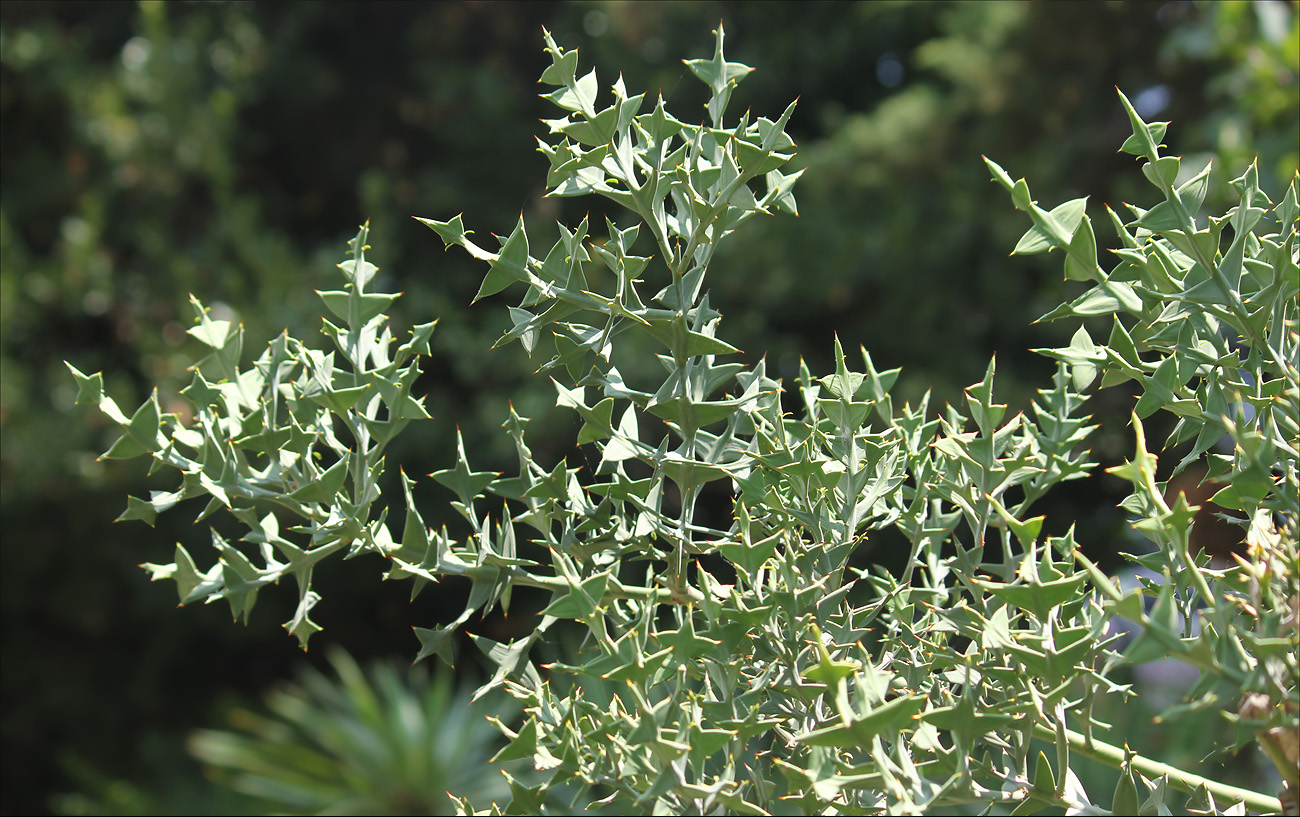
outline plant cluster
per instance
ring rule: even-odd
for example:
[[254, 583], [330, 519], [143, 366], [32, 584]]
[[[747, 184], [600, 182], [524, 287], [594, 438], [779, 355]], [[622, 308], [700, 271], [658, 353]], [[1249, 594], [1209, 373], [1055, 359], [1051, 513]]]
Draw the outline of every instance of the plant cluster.
[[441, 814], [453, 807], [446, 794], [450, 788], [472, 799], [497, 800], [506, 794], [505, 780], [487, 761], [502, 736], [470, 707], [469, 690], [455, 690], [451, 671], [441, 665], [431, 679], [423, 664], [408, 673], [383, 662], [363, 671], [349, 654], [334, 646], [327, 653], [334, 672], [329, 676], [308, 668], [296, 683], [284, 685], [266, 695], [267, 715], [240, 708], [229, 713], [232, 730], [200, 730], [191, 735], [188, 749], [233, 790], [248, 796], [261, 810], [341, 814]]
[[[600, 81], [546, 34], [548, 99], [562, 111], [540, 143], [550, 196], [602, 196], [621, 211], [597, 228], [584, 219], [539, 252], [521, 222], [489, 248], [472, 241], [460, 218], [420, 221], [488, 266], [477, 298], [522, 289], [499, 345], [518, 341], [581, 421], [576, 461], [537, 462], [514, 409], [504, 424], [520, 462], [513, 475], [474, 470], [459, 439], [454, 466], [433, 473], [466, 523], [462, 537], [424, 524], [409, 476], [401, 475], [406, 509], [399, 526], [378, 490], [386, 443], [426, 411], [411, 391], [435, 324], [420, 324], [400, 343], [387, 323], [396, 294], [374, 291], [376, 267], [365, 259], [366, 227], [352, 241], [343, 290], [323, 292], [329, 353], [281, 334], [249, 368], [242, 368], [243, 329], [212, 318], [197, 299], [193, 336], [210, 348], [185, 392], [194, 418], [161, 412], [156, 393], [128, 418], [103, 391], [102, 377], [74, 372], [81, 394], [123, 429], [107, 458], [144, 456], [183, 475], [179, 488], [132, 499], [122, 518], [146, 520], [192, 496], [209, 499], [199, 519], [226, 510], [247, 530], [238, 542], [211, 532], [217, 563], [202, 569], [180, 544], [173, 563], [144, 565], [154, 579], [175, 580], [182, 603], [224, 599], [246, 620], [260, 589], [292, 576], [300, 602], [286, 628], [305, 645], [314, 632], [312, 566], [331, 555], [377, 554], [414, 593], [455, 576], [471, 582], [467, 606], [452, 623], [418, 630], [420, 656], [455, 661], [456, 632], [475, 614], [509, 607], [515, 587], [551, 594], [531, 634], [508, 643], [472, 636], [497, 670], [478, 694], [502, 686], [523, 705], [522, 723], [497, 723], [510, 741], [497, 760], [530, 758], [541, 777], [516, 781], [495, 811], [532, 814], [607, 806], [620, 813], [917, 812], [966, 804], [1118, 814], [1281, 809], [1278, 798], [1193, 775], [1111, 746], [1092, 709], [1103, 696], [1132, 694], [1114, 669], [1169, 657], [1198, 668], [1201, 680], [1171, 712], [1222, 709], [1243, 745], [1257, 740], [1296, 792], [1297, 662], [1300, 385], [1296, 232], [1300, 178], [1273, 207], [1251, 168], [1231, 183], [1240, 201], [1224, 217], [1200, 216], [1211, 168], [1188, 174], [1160, 149], [1167, 123], [1145, 123], [1121, 93], [1134, 133], [1124, 144], [1163, 200], [1107, 217], [1120, 242], [1113, 269], [1103, 270], [1083, 198], [1045, 210], [995, 162], [988, 169], [1033, 222], [1015, 252], [1063, 251], [1066, 277], [1086, 289], [1046, 319], [1087, 319], [1067, 347], [1041, 350], [1059, 361], [1054, 379], [1025, 413], [996, 401], [994, 361], [959, 406], [897, 405], [889, 394], [900, 373], [835, 347], [835, 371], [818, 377], [803, 366], [789, 391], [759, 363], [737, 363], [705, 284], [716, 248], [744, 220], [774, 211], [796, 213], [788, 107], [777, 119], [728, 114], [732, 93], [752, 68], [725, 59], [720, 26], [713, 57], [685, 63], [710, 90], [705, 124], [686, 124], [617, 81], [602, 99]], [[1091, 474], [1084, 389], [1134, 383], [1134, 456], [1109, 472], [1133, 485], [1124, 506], [1153, 550], [1131, 557], [1160, 578], [1125, 591], [1083, 555], [1072, 531], [1049, 536], [1031, 506], [1053, 487]], [[1192, 443], [1172, 473], [1201, 461], [1224, 487], [1213, 499], [1245, 531], [1250, 553], [1230, 565], [1214, 565], [1188, 546], [1196, 508], [1164, 493], [1142, 421], [1161, 410], [1179, 418], [1163, 447]], [[882, 529], [897, 530], [909, 551], [902, 575], [856, 569], [849, 557]], [[1114, 793], [1087, 792], [1070, 765], [1079, 754], [1121, 768]], [[532, 660], [539, 641], [568, 625], [584, 632], [580, 650], [541, 668]], [[653, 381], [626, 360], [651, 355], [662, 365]], [[731, 508], [722, 522], [704, 506], [722, 492]], [[1138, 635], [1126, 644], [1114, 631], [1117, 617], [1134, 623]], [[1089, 328], [1110, 321], [1104, 344]]]

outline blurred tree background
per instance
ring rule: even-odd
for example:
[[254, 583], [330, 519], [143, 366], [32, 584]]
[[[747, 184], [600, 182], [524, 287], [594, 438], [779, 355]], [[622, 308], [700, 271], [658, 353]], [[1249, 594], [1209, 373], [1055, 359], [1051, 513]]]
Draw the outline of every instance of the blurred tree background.
[[[314, 289], [331, 287], [348, 238], [369, 218], [373, 259], [405, 295], [395, 314], [407, 325], [438, 317], [434, 355], [418, 387], [436, 421], [412, 428], [389, 458], [417, 478], [451, 464], [458, 425], [476, 468], [509, 468], [513, 453], [500, 429], [510, 401], [529, 417], [532, 449], [549, 466], [577, 431], [517, 345], [489, 353], [507, 318], [496, 302], [467, 309], [481, 272], [409, 217], [447, 218], [459, 212], [478, 234], [509, 231], [520, 211], [539, 237], [598, 204], [541, 198], [545, 160], [534, 151], [539, 118], [555, 116], [537, 96], [543, 24], [608, 86], [621, 71], [630, 90], [661, 91], [678, 118], [698, 117], [705, 93], [679, 60], [707, 55], [718, 20], [725, 22], [729, 57], [759, 69], [739, 89], [732, 108], [774, 116], [796, 95], [800, 217], [748, 223], [718, 256], [711, 284], [727, 338], [791, 383], [801, 356], [815, 372], [828, 370], [833, 332], [850, 348], [864, 343], [880, 368], [904, 366], [898, 394], [915, 402], [929, 388], [938, 407], [982, 376], [989, 353], [999, 352], [999, 394], [1022, 409], [1053, 367], [1028, 349], [1064, 344], [1070, 329], [1031, 322], [1069, 295], [1056, 260], [1006, 258], [1026, 224], [989, 180], [980, 153], [1029, 180], [1047, 206], [1087, 194], [1094, 204], [1149, 201], [1131, 158], [1115, 153], [1129, 126], [1113, 90], [1123, 88], [1146, 118], [1172, 119], [1171, 151], [1217, 162], [1212, 207], [1227, 206], [1226, 179], [1257, 154], [1265, 190], [1281, 192], [1297, 165], [1300, 43], [1296, 3], [666, 3], [6, 3], [0, 6], [0, 462], [3, 571], [3, 814], [88, 810], [223, 812], [236, 806], [217, 798], [182, 749], [184, 737], [306, 662], [325, 668], [320, 648], [304, 658], [280, 629], [293, 600], [266, 598], [247, 630], [231, 626], [224, 606], [176, 611], [168, 590], [149, 586], [136, 563], [169, 560], [175, 542], [207, 539], [180, 511], [161, 517], [157, 528], [109, 524], [132, 494], [156, 488], [135, 465], [95, 460], [110, 441], [92, 410], [72, 407], [76, 390], [61, 361], [104, 372], [109, 392], [134, 407], [156, 382], [166, 404], [188, 380], [190, 292], [245, 325], [248, 353], [285, 328], [306, 339], [320, 326]], [[364, 560], [321, 568], [318, 646], [340, 645], [360, 658], [414, 654], [413, 625], [430, 626], [460, 607], [452, 586], [408, 604], [406, 586], [380, 586], [381, 564]], [[1055, 499], [1048, 521], [1078, 522], [1082, 539], [1113, 553], [1125, 532], [1104, 477]], [[1100, 455], [1116, 459], [1128, 446], [1122, 395], [1102, 395], [1091, 409], [1109, 422]], [[425, 479], [417, 494], [431, 523], [447, 496]], [[479, 630], [501, 640], [512, 625], [489, 619]], [[889, 560], [878, 544], [864, 558]]]

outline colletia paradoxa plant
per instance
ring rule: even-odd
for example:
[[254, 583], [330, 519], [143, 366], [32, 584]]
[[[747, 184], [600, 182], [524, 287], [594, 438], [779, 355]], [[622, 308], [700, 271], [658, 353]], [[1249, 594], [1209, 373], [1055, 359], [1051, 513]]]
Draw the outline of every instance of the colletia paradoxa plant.
[[[376, 291], [363, 228], [352, 242], [342, 290], [323, 292], [329, 353], [283, 334], [242, 369], [243, 329], [212, 317], [196, 299], [194, 337], [210, 349], [183, 395], [194, 405], [192, 423], [161, 411], [156, 392], [128, 418], [103, 391], [101, 376], [77, 373], [80, 402], [96, 403], [123, 431], [106, 458], [143, 456], [182, 475], [177, 489], [131, 500], [122, 518], [148, 521], [185, 499], [207, 497], [200, 519], [222, 510], [247, 529], [239, 542], [211, 533], [218, 561], [205, 569], [179, 544], [172, 565], [144, 565], [153, 578], [174, 580], [182, 603], [225, 599], [245, 621], [262, 587], [294, 578], [300, 603], [286, 628], [305, 645], [314, 632], [312, 566], [325, 558], [371, 553], [387, 562], [386, 579], [412, 581], [413, 593], [456, 576], [472, 583], [465, 611], [449, 624], [417, 629], [419, 656], [455, 660], [455, 632], [475, 614], [507, 607], [517, 586], [551, 593], [530, 635], [507, 644], [473, 636], [497, 670], [480, 693], [502, 685], [523, 704], [522, 722], [497, 724], [510, 740], [497, 759], [532, 758], [537, 780], [510, 780], [512, 796], [491, 813], [911, 813], [959, 807], [1102, 814], [1279, 812], [1279, 798], [1200, 777], [1116, 747], [1093, 709], [1102, 697], [1134, 694], [1110, 676], [1120, 666], [1173, 658], [1201, 672], [1177, 710], [1216, 709], [1276, 763], [1292, 804], [1297, 784], [1298, 417], [1298, 179], [1275, 207], [1259, 188], [1254, 166], [1231, 182], [1241, 200], [1224, 217], [1198, 215], [1212, 170], [1183, 174], [1179, 158], [1160, 153], [1167, 123], [1145, 123], [1121, 94], [1134, 133], [1120, 149], [1137, 156], [1160, 201], [1107, 216], [1121, 246], [1106, 272], [1083, 198], [1045, 210], [996, 163], [987, 166], [1032, 223], [1015, 252], [1062, 251], [1066, 276], [1087, 290], [1046, 318], [1112, 320], [1104, 343], [1081, 326], [1068, 347], [1042, 350], [1060, 363], [1028, 413], [1011, 414], [995, 399], [993, 362], [960, 406], [896, 405], [889, 393], [900, 371], [878, 369], [865, 349], [856, 363], [835, 343], [835, 372], [816, 378], [801, 364], [790, 414], [764, 364], [735, 363], [704, 285], [718, 245], [754, 215], [796, 211], [788, 108], [775, 119], [728, 115], [730, 96], [752, 68], [725, 59], [720, 27], [713, 57], [685, 62], [710, 91], [705, 125], [686, 124], [616, 81], [610, 96], [546, 33], [548, 99], [563, 111], [540, 144], [550, 196], [602, 196], [626, 212], [596, 229], [585, 219], [538, 253], [522, 222], [491, 248], [473, 242], [461, 219], [420, 221], [488, 266], [478, 298], [514, 288], [524, 293], [498, 346], [518, 340], [583, 424], [576, 440], [593, 469], [535, 460], [513, 408], [504, 426], [518, 452], [518, 474], [474, 471], [459, 439], [454, 464], [431, 475], [456, 495], [452, 505], [466, 523], [462, 539], [425, 525], [408, 476], [400, 526], [378, 488], [386, 443], [426, 411], [411, 391], [435, 324], [420, 324], [399, 344], [385, 314], [398, 295]], [[1052, 487], [1090, 474], [1085, 388], [1136, 383], [1133, 458], [1108, 471], [1133, 486], [1124, 506], [1153, 550], [1132, 558], [1160, 578], [1125, 590], [1082, 555], [1073, 533], [1048, 537], [1030, 507]], [[1163, 447], [1193, 443], [1173, 472], [1201, 462], [1222, 488], [1213, 499], [1243, 529], [1250, 555], [1224, 567], [1188, 549], [1195, 508], [1165, 494], [1142, 420], [1164, 410], [1178, 419]], [[911, 547], [902, 576], [848, 566], [855, 548], [884, 528], [896, 529]], [[570, 663], [534, 664], [533, 648], [562, 622], [586, 633]], [[1121, 769], [1114, 792], [1087, 792], [1070, 764], [1085, 755]], [[615, 360], [651, 349], [661, 367], [653, 383], [625, 381]], [[730, 521], [712, 528], [697, 511], [711, 482], [730, 490]], [[1131, 621], [1137, 638], [1120, 641], [1115, 620]]]

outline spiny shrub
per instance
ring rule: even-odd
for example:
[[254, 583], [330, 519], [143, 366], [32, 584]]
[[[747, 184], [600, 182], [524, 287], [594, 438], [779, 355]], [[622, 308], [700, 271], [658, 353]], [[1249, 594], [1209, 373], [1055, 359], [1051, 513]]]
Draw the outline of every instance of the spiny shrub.
[[[720, 27], [713, 57], [685, 62], [710, 91], [705, 123], [688, 124], [615, 81], [611, 95], [546, 33], [548, 99], [561, 110], [540, 144], [549, 196], [600, 196], [617, 206], [620, 218], [565, 227], [540, 248], [521, 221], [498, 242], [475, 243], [459, 217], [420, 221], [488, 267], [477, 296], [522, 292], [498, 346], [518, 341], [583, 423], [576, 439], [592, 469], [536, 461], [514, 410], [504, 425], [519, 455], [516, 474], [475, 471], [459, 439], [453, 464], [432, 474], [466, 524], [460, 536], [427, 527], [406, 474], [400, 522], [378, 488], [387, 442], [426, 411], [411, 390], [435, 324], [419, 324], [400, 343], [387, 324], [395, 294], [377, 291], [363, 227], [351, 244], [341, 289], [321, 293], [330, 352], [282, 334], [243, 369], [243, 332], [195, 303], [194, 337], [209, 349], [184, 394], [193, 405], [192, 423], [161, 411], [156, 393], [129, 417], [103, 392], [101, 376], [77, 373], [80, 402], [96, 403], [123, 431], [106, 458], [144, 456], [182, 476], [177, 489], [131, 500], [122, 518], [148, 521], [187, 498], [208, 498], [199, 518], [227, 512], [247, 530], [238, 542], [211, 533], [216, 563], [204, 568], [179, 544], [173, 563], [144, 565], [154, 579], [174, 580], [182, 603], [223, 599], [245, 620], [261, 588], [292, 577], [300, 600], [287, 629], [305, 645], [314, 632], [312, 568], [325, 558], [373, 553], [416, 592], [454, 577], [470, 581], [468, 604], [455, 621], [416, 629], [422, 657], [455, 660], [455, 632], [475, 614], [507, 607], [519, 586], [551, 594], [529, 635], [504, 644], [473, 636], [497, 670], [480, 693], [503, 685], [524, 707], [521, 722], [497, 723], [510, 740], [497, 759], [531, 758], [541, 782], [512, 779], [506, 814], [605, 808], [617, 813], [910, 813], [963, 806], [1121, 814], [1281, 809], [1278, 798], [1201, 777], [1113, 746], [1093, 710], [1099, 699], [1135, 693], [1111, 677], [1122, 666], [1172, 658], [1197, 668], [1200, 680], [1164, 715], [1214, 709], [1235, 726], [1238, 746], [1255, 743], [1278, 765], [1289, 798], [1297, 787], [1297, 435], [1300, 413], [1297, 244], [1298, 178], [1275, 206], [1259, 188], [1253, 165], [1231, 182], [1240, 202], [1222, 217], [1198, 214], [1212, 176], [1161, 153], [1167, 123], [1145, 123], [1121, 94], [1134, 133], [1123, 144], [1159, 194], [1154, 206], [1105, 212], [1120, 245], [1104, 269], [1083, 198], [1045, 210], [994, 161], [987, 166], [1032, 223], [1015, 253], [1061, 252], [1066, 276], [1085, 290], [1045, 318], [1110, 325], [1104, 340], [1082, 324], [1067, 347], [1041, 350], [1060, 364], [1028, 412], [1012, 413], [995, 397], [993, 361], [959, 406], [897, 405], [889, 393], [900, 373], [835, 347], [835, 371], [820, 377], [801, 367], [784, 410], [782, 385], [759, 363], [737, 362], [705, 285], [717, 247], [746, 219], [796, 208], [788, 108], [774, 119], [728, 112], [733, 90], [753, 69], [725, 59]], [[1132, 485], [1124, 506], [1152, 550], [1130, 557], [1159, 578], [1124, 590], [1083, 555], [1073, 532], [1051, 537], [1031, 508], [1051, 488], [1092, 474], [1084, 389], [1133, 383], [1133, 457], [1108, 472]], [[1249, 554], [1222, 566], [1188, 548], [1196, 507], [1165, 494], [1143, 421], [1160, 411], [1178, 418], [1163, 447], [1191, 443], [1172, 473], [1203, 462], [1227, 518], [1243, 530]], [[909, 550], [902, 575], [853, 569], [848, 559], [876, 530], [896, 529]], [[562, 622], [586, 634], [572, 656], [539, 668], [533, 648]], [[1087, 792], [1071, 765], [1082, 755], [1120, 768], [1114, 792]], [[729, 520], [700, 514], [702, 494], [714, 482], [730, 496]], [[1137, 637], [1120, 642], [1115, 620], [1128, 619]]]

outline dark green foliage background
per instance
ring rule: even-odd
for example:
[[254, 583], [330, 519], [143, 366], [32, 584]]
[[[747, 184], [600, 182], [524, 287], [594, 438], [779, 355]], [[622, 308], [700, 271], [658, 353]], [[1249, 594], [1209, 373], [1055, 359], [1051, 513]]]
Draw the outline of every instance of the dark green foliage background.
[[[545, 159], [533, 152], [539, 117], [553, 115], [536, 96], [543, 24], [609, 84], [621, 71], [629, 90], [661, 90], [678, 117], [696, 116], [705, 97], [679, 60], [710, 53], [712, 28], [725, 21], [729, 57], [759, 68], [740, 88], [732, 108], [774, 116], [796, 95], [800, 217], [749, 222], [715, 263], [713, 303], [727, 315], [722, 335], [790, 381], [803, 355], [814, 372], [828, 370], [833, 331], [849, 349], [865, 343], [879, 367], [905, 367], [898, 394], [914, 401], [929, 387], [940, 405], [983, 374], [988, 354], [999, 351], [999, 390], [1023, 406], [1053, 367], [1027, 349], [1067, 343], [1062, 330], [1030, 323], [1066, 296], [1055, 265], [1005, 257], [1024, 227], [978, 158], [987, 153], [1054, 203], [1085, 194], [1100, 202], [1143, 201], [1129, 157], [1114, 153], [1129, 125], [1113, 94], [1164, 88], [1176, 154], [1212, 154], [1235, 172], [1258, 152], [1264, 189], [1279, 192], [1298, 162], [1296, 4], [922, 3], [131, 4], [6, 2], [0, 8], [0, 404], [3, 554], [3, 813], [70, 807], [53, 795], [124, 778], [190, 809], [223, 808], [166, 781], [194, 767], [175, 755], [183, 731], [210, 723], [230, 696], [254, 694], [304, 660], [275, 622], [289, 617], [288, 599], [267, 593], [248, 630], [231, 626], [224, 606], [176, 611], [167, 588], [148, 585], [135, 563], [168, 560], [175, 540], [201, 545], [207, 534], [178, 511], [158, 523], [109, 526], [129, 494], [155, 489], [134, 464], [94, 461], [109, 441], [96, 413], [71, 407], [76, 392], [60, 361], [105, 374], [109, 392], [133, 407], [159, 382], [165, 406], [187, 380], [189, 292], [240, 317], [251, 353], [283, 327], [307, 338], [319, 321], [313, 288], [329, 288], [358, 223], [371, 220], [371, 257], [405, 294], [396, 312], [408, 325], [439, 316], [434, 358], [417, 386], [436, 421], [411, 430], [389, 460], [417, 478], [451, 463], [458, 424], [476, 468], [502, 468], [512, 456], [498, 427], [512, 403], [530, 417], [532, 449], [549, 467], [576, 431], [517, 346], [489, 353], [506, 315], [492, 304], [466, 308], [478, 285], [478, 270], [409, 218], [454, 216], [480, 233], [509, 230], [521, 209], [532, 231], [549, 238], [555, 218], [581, 218], [576, 202], [540, 198]], [[319, 577], [321, 637], [361, 656], [415, 653], [411, 625], [432, 626], [460, 601], [428, 592], [410, 607], [404, 587], [379, 586], [379, 563], [336, 564]], [[1093, 479], [1048, 510], [1050, 524], [1076, 522], [1103, 553], [1119, 547], [1124, 521], [1113, 509], [1120, 486]], [[422, 480], [425, 520], [435, 522], [445, 495]], [[1125, 407], [1099, 453], [1119, 458]], [[498, 641], [510, 636], [509, 620], [475, 625]], [[892, 59], [903, 71], [896, 87], [880, 82]], [[1218, 175], [1209, 208], [1221, 208], [1225, 178]], [[887, 541], [864, 555], [888, 562]]]

